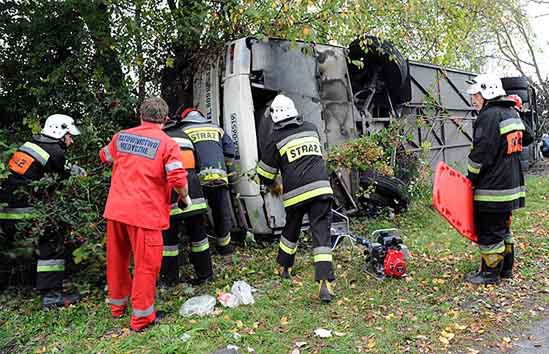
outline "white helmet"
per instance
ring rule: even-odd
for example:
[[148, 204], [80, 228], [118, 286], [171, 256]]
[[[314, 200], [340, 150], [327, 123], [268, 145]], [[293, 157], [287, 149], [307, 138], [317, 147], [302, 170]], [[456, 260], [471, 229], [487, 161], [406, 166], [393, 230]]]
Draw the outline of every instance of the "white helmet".
[[297, 117], [299, 114], [295, 106], [293, 101], [288, 97], [282, 94], [278, 94], [273, 101], [270, 106], [271, 118], [274, 123], [276, 123], [292, 118]]
[[55, 114], [48, 117], [42, 130], [40, 134], [56, 139], [60, 139], [64, 137], [68, 133], [74, 136], [76, 135], [80, 135], [80, 131], [76, 126], [73, 118], [69, 116], [61, 114]]
[[480, 93], [483, 98], [487, 100], [495, 99], [495, 98], [506, 95], [506, 93], [503, 87], [501, 80], [497, 76], [489, 74], [482, 74], [467, 82], [472, 85], [467, 88], [467, 93], [472, 95], [475, 94]]

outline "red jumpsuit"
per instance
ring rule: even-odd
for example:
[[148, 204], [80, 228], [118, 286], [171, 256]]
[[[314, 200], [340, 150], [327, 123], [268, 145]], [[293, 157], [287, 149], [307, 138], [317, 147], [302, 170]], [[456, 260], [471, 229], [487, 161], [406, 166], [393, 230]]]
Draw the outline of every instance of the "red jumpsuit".
[[[142, 126], [118, 132], [107, 146], [103, 147], [100, 152], [100, 157], [103, 162], [113, 164], [111, 184], [104, 215], [107, 220], [107, 277], [109, 301], [113, 317], [121, 317], [127, 306], [129, 296], [131, 296], [133, 310], [130, 327], [134, 330], [141, 330], [156, 320], [156, 312], [154, 308], [156, 281], [160, 270], [163, 249], [162, 230], [169, 228], [170, 198], [173, 187], [185, 188], [187, 182], [186, 178], [187, 174], [180, 159], [180, 149], [176, 142], [163, 132], [158, 124], [143, 122]], [[129, 269], [132, 252], [134, 261], [133, 284]]]

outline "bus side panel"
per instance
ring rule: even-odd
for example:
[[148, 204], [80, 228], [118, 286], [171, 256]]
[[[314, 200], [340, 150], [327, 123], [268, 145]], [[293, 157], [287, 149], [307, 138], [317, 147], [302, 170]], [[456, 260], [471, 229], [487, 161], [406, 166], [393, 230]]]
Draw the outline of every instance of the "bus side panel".
[[[223, 85], [223, 91], [224, 96], [223, 103], [223, 128], [231, 137], [235, 143], [236, 150], [239, 157], [235, 162], [238, 170], [238, 181], [231, 186], [238, 196], [238, 200], [243, 203], [254, 233], [261, 234], [268, 234], [272, 232], [267, 223], [264, 211], [264, 202], [260, 192], [260, 186], [249, 177], [255, 175], [255, 170], [258, 160], [258, 152], [254, 111], [249, 75], [233, 73], [232, 75], [226, 75]], [[240, 48], [236, 46], [234, 55], [237, 59], [240, 51], [249, 51], [246, 47]], [[242, 64], [246, 58], [244, 57], [237, 61]]]

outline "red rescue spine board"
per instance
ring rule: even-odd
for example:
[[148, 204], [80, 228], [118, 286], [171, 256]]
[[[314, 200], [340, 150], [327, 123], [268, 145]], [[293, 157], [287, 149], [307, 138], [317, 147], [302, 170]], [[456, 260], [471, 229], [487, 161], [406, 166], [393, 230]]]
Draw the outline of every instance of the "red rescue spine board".
[[477, 244], [478, 240], [474, 221], [473, 188], [469, 179], [458, 171], [452, 168], [443, 162], [439, 162], [436, 168], [433, 189], [433, 206], [461, 235]]

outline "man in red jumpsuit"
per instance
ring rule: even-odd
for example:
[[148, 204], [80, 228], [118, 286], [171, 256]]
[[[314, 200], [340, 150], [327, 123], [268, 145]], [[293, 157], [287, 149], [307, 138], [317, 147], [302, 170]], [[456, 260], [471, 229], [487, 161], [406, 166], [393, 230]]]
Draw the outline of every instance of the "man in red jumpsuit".
[[[169, 228], [170, 199], [172, 189], [179, 193], [183, 206], [187, 195], [187, 174], [180, 159], [180, 149], [176, 142], [162, 131], [162, 127], [168, 116], [168, 107], [165, 101], [158, 97], [146, 99], [140, 107], [141, 125], [115, 134], [109, 144], [101, 149], [100, 156], [102, 161], [113, 165], [111, 184], [104, 215], [107, 220], [107, 277], [109, 301], [113, 317], [120, 317], [124, 315], [130, 294], [133, 309], [130, 328], [135, 331], [140, 331], [154, 323], [157, 316], [154, 306], [156, 282], [161, 266], [163, 247], [162, 231]], [[133, 253], [133, 283], [129, 270], [130, 258]]]

